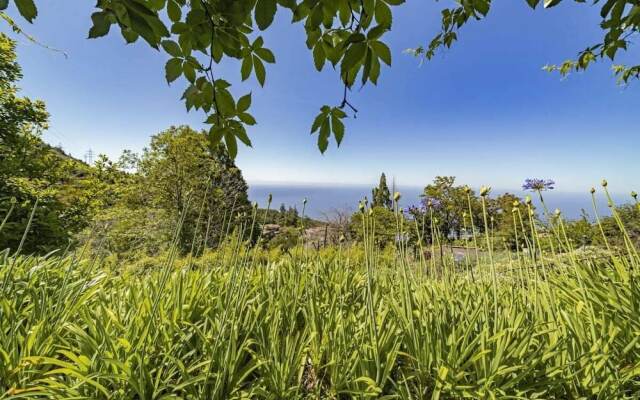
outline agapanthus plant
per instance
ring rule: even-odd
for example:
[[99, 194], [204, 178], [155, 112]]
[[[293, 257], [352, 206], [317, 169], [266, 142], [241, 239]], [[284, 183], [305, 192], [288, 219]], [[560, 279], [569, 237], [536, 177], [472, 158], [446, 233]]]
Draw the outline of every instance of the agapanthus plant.
[[541, 191], [553, 190], [555, 185], [555, 181], [550, 179], [527, 178], [522, 186], [522, 190]]

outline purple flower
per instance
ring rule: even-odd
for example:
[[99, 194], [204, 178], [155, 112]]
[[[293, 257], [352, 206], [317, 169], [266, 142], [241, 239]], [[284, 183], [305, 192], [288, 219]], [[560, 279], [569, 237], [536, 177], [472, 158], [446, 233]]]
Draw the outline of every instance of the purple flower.
[[436, 198], [426, 197], [425, 195], [421, 201], [421, 202], [423, 209], [427, 210], [430, 208], [436, 209], [436, 210], [440, 208], [442, 204], [440, 200]]
[[552, 190], [554, 189], [555, 181], [548, 179], [547, 180], [543, 179], [531, 178], [527, 178], [522, 186], [522, 190], [541, 191]]

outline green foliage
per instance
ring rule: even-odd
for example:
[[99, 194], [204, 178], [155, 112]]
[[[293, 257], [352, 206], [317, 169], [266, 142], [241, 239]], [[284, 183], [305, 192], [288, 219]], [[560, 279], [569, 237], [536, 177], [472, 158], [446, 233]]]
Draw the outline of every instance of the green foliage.
[[395, 243], [398, 233], [397, 219], [395, 213], [391, 210], [384, 207], [374, 207], [361, 212], [354, 213], [351, 219], [350, 229], [354, 238], [361, 242], [368, 236], [373, 238], [373, 243], [380, 248], [383, 248], [390, 244]]
[[67, 156], [59, 150], [44, 143], [40, 137], [41, 131], [47, 127], [48, 115], [43, 102], [18, 96], [18, 90], [16, 83], [22, 76], [20, 68], [16, 61], [14, 42], [4, 35], [0, 33], [0, 122], [0, 195], [0, 214], [3, 218], [8, 217], [0, 235], [0, 249], [11, 248], [17, 251], [31, 219], [31, 230], [38, 232], [37, 236], [27, 235], [21, 249], [28, 252], [47, 251], [66, 246], [71, 234], [84, 226], [87, 207], [87, 203], [82, 195], [73, 190], [73, 183], [76, 176], [84, 174], [87, 167]]
[[84, 233], [82, 242], [87, 242], [97, 230], [102, 240], [94, 240], [94, 244], [100, 244], [101, 248], [117, 254], [134, 254], [141, 253], [155, 255], [169, 247], [175, 226], [181, 227], [177, 243], [180, 250], [184, 252], [201, 250], [208, 247], [215, 247], [226, 235], [228, 230], [249, 222], [253, 216], [247, 193], [248, 188], [239, 169], [221, 146], [210, 148], [206, 133], [195, 131], [186, 126], [170, 128], [152, 137], [150, 145], [139, 158], [129, 153], [115, 165], [107, 160], [99, 160], [96, 167], [99, 180], [104, 185], [103, 198], [110, 200], [96, 213], [91, 227]]
[[[558, 65], [547, 65], [543, 67], [548, 71], [556, 71], [564, 76], [573, 71], [582, 71], [598, 60], [606, 58], [615, 61], [621, 50], [626, 51], [631, 43], [631, 37], [640, 29], [640, 5], [624, 0], [596, 0], [592, 4], [600, 4], [600, 15], [602, 19], [599, 25], [602, 30], [602, 39], [580, 51], [575, 59], [570, 59]], [[416, 56], [423, 56], [430, 60], [443, 47], [449, 48], [458, 40], [459, 32], [463, 26], [472, 20], [481, 20], [488, 16], [492, 4], [492, 0], [478, 0], [474, 1], [461, 1], [455, 7], [443, 9], [441, 15], [441, 31], [431, 39], [428, 45], [409, 50]], [[640, 78], [640, 65], [627, 66], [623, 65], [613, 65], [613, 71], [621, 83], [627, 83], [631, 80]], [[525, 0], [527, 5], [533, 9], [538, 8], [541, 4], [545, 8], [551, 8], [563, 2], [563, 0]], [[582, 0], [575, 0], [576, 3], [587, 3]], [[570, 1], [564, 0], [565, 5]]]
[[372, 207], [383, 207], [388, 209], [392, 209], [393, 203], [391, 196], [391, 193], [388, 187], [385, 174], [382, 172], [380, 179], [378, 187], [372, 190]]
[[[257, 31], [267, 30], [273, 23], [278, 10], [286, 9], [293, 14], [292, 22], [304, 24], [307, 46], [312, 53], [316, 68], [321, 71], [327, 62], [339, 70], [340, 81], [344, 86], [344, 96], [337, 106], [323, 106], [312, 128], [312, 132], [318, 131], [318, 147], [323, 153], [327, 148], [332, 133], [339, 146], [344, 135], [345, 108], [358, 112], [347, 99], [348, 92], [358, 81], [362, 84], [377, 83], [382, 63], [390, 65], [392, 60], [391, 51], [383, 41], [383, 35], [392, 28], [392, 7], [402, 4], [405, 0], [321, 0], [222, 0], [99, 0], [91, 17], [92, 25], [88, 35], [90, 39], [109, 35], [112, 26], [116, 25], [127, 43], [136, 42], [140, 37], [153, 48], [163, 51], [170, 57], [165, 66], [165, 77], [170, 84], [183, 76], [187, 86], [182, 97], [188, 110], [195, 109], [206, 113], [212, 145], [224, 140], [229, 155], [234, 158], [237, 152], [237, 141], [252, 146], [246, 129], [257, 122], [249, 112], [250, 101], [236, 100], [231, 93], [228, 81], [216, 74], [216, 66], [226, 59], [240, 60], [240, 78], [245, 81], [253, 75], [261, 86], [265, 86], [267, 73], [265, 64], [275, 63], [276, 58]], [[13, 0], [20, 14], [31, 23], [38, 12], [32, 0]], [[8, 1], [4, 0], [0, 12], [8, 6]]]
[[439, 232], [445, 237], [451, 235], [458, 237], [465, 226], [464, 215], [466, 214], [473, 218], [475, 226], [479, 228], [481, 225], [481, 207], [479, 199], [467, 186], [455, 185], [455, 177], [449, 176], [437, 176], [432, 183], [426, 186], [423, 191], [423, 197], [426, 202], [428, 218], [434, 221], [434, 225]]
[[372, 248], [329, 248], [318, 252], [294, 247], [285, 257], [280, 252], [246, 248], [232, 235], [219, 250], [197, 257], [178, 258], [173, 248], [154, 258], [147, 257], [116, 271], [100, 261], [73, 255], [66, 257], [0, 257], [0, 393], [7, 398], [68, 398], [119, 399], [168, 397], [202, 399], [347, 398], [531, 398], [550, 399], [583, 398], [632, 399], [640, 394], [640, 349], [638, 345], [640, 299], [639, 258], [632, 252], [619, 256], [608, 253], [592, 255], [573, 249], [562, 255], [546, 251], [539, 260], [525, 256], [508, 262], [509, 269], [498, 269], [495, 288], [491, 283], [491, 266], [480, 260], [472, 270], [455, 271], [446, 261], [440, 277], [427, 264], [411, 261], [401, 247], [389, 246], [381, 253]]
[[[209, 132], [213, 146], [224, 140], [229, 155], [234, 159], [239, 142], [252, 146], [246, 130], [257, 122], [249, 112], [250, 101], [235, 100], [228, 81], [216, 75], [216, 66], [226, 59], [237, 59], [240, 66], [240, 78], [244, 81], [253, 75], [262, 87], [266, 82], [266, 64], [275, 63], [276, 58], [257, 31], [269, 30], [279, 9], [286, 9], [292, 13], [292, 23], [303, 23], [307, 47], [311, 51], [316, 69], [320, 72], [328, 62], [337, 70], [344, 88], [343, 98], [336, 106], [324, 105], [312, 124], [311, 133], [318, 133], [317, 145], [322, 153], [326, 152], [332, 134], [339, 146], [344, 136], [346, 109], [356, 114], [358, 110], [348, 101], [348, 93], [358, 81], [364, 86], [368, 83], [377, 84], [382, 63], [391, 65], [392, 54], [383, 37], [393, 26], [392, 7], [403, 4], [403, 0], [139, 0], [99, 0], [91, 17], [92, 25], [88, 37], [95, 38], [106, 36], [115, 24], [128, 44], [141, 38], [153, 48], [163, 51], [170, 57], [165, 64], [165, 77], [170, 84], [183, 76], [187, 86], [182, 97], [187, 109], [201, 110], [207, 115], [206, 122], [211, 125]], [[625, 0], [604, 0], [593, 2], [601, 4], [603, 39], [579, 53], [577, 59], [544, 68], [565, 75], [574, 70], [583, 70], [598, 59], [608, 58], [614, 61], [620, 50], [627, 50], [631, 36], [640, 28], [640, 6]], [[441, 13], [441, 31], [426, 45], [409, 51], [430, 60], [441, 47], [450, 47], [458, 38], [458, 32], [468, 21], [484, 19], [490, 12], [492, 0], [465, 0], [450, 8], [444, 8]], [[625, 83], [640, 76], [640, 66], [614, 65], [613, 70], [620, 81]], [[13, 0], [20, 14], [31, 23], [37, 15], [37, 10], [33, 0]], [[0, 4], [0, 14], [18, 33], [23, 31], [3, 13], [10, 1], [4, 0]], [[544, 0], [541, 5], [547, 9], [558, 5], [563, 0]], [[526, 4], [534, 9], [540, 6], [540, 0], [526, 0]]]

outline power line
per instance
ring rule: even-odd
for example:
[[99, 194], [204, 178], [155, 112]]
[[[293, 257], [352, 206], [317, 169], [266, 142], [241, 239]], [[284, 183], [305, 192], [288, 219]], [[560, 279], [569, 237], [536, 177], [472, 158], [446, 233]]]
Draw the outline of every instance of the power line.
[[91, 148], [84, 154], [84, 162], [90, 165], [94, 164], [93, 163], [93, 158], [94, 154]]

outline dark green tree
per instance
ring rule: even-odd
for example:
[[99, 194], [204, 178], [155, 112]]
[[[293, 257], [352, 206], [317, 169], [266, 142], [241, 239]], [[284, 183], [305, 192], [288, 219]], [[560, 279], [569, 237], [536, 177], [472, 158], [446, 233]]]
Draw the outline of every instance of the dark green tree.
[[393, 204], [390, 191], [387, 184], [386, 177], [384, 173], [382, 173], [380, 179], [379, 184], [377, 188], [372, 189], [372, 207], [383, 207], [391, 210]]

